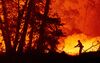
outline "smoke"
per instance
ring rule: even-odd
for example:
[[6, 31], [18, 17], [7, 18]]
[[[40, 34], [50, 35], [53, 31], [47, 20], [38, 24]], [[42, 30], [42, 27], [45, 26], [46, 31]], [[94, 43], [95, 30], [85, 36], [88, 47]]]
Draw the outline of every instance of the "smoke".
[[[99, 14], [100, 8], [100, 3], [97, 3], [97, 0], [93, 1], [94, 0], [88, 0], [86, 3], [86, 8], [84, 9], [85, 13], [85, 14], [81, 16], [83, 17], [80, 17], [84, 19], [79, 19], [80, 20], [79, 25], [77, 22], [76, 24], [78, 28], [84, 33], [91, 36], [100, 36], [100, 28], [99, 30], [100, 26], [100, 20], [99, 22], [100, 18], [100, 12]], [[78, 27], [78, 26], [79, 26], [80, 27]]]
[[[52, 11], [49, 12], [52, 13], [57, 13], [60, 18], [61, 18], [61, 22], [64, 23], [63, 28], [62, 26], [62, 31], [68, 36], [66, 37], [61, 37], [59, 46], [58, 47], [59, 50], [62, 50], [69, 54], [76, 54], [80, 51], [79, 50], [78, 48], [72, 48], [77, 45], [77, 40], [80, 40], [82, 43], [84, 47], [84, 48], [83, 52], [94, 44], [98, 43], [97, 42], [98, 39], [100, 42], [100, 20], [99, 22], [100, 18], [100, 0], [52, 0], [52, 4], [51, 2], [52, 6], [51, 4]], [[99, 46], [95, 46], [97, 47], [94, 47], [87, 51], [87, 52], [90, 51], [97, 51], [97, 50]]]
[[99, 22], [100, 18], [100, 12], [99, 14], [100, 9], [100, 5], [99, 0], [53, 0], [53, 5], [52, 3], [53, 8], [53, 12], [56, 12], [61, 18], [62, 23], [63, 23], [65, 24], [62, 29], [63, 29], [63, 31], [67, 33], [69, 35], [75, 33], [83, 33], [90, 36], [100, 36], [100, 28], [99, 30], [100, 26], [100, 20]]

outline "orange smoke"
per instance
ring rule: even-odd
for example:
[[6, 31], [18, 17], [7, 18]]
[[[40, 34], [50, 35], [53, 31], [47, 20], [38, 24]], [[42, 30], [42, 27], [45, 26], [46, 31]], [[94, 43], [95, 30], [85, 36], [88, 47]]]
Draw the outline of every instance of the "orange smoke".
[[81, 32], [91, 36], [99, 36], [100, 34], [100, 29], [99, 31], [100, 25], [99, 26], [100, 22], [99, 19], [100, 21], [100, 12], [99, 14], [100, 9], [100, 5], [99, 0], [83, 0], [85, 1], [81, 0], [74, 0], [76, 1], [72, 0], [57, 0], [53, 1], [54, 3], [52, 4], [55, 4], [51, 6], [53, 6], [53, 10], [52, 10], [54, 14], [54, 12], [58, 13], [58, 14], [61, 18], [62, 23], [65, 23], [64, 27], [63, 25], [64, 32], [68, 33], [69, 35], [71, 31], [72, 32], [73, 29], [76, 29]]
[[[64, 40], [65, 45], [63, 46], [65, 46], [63, 50], [67, 53], [72, 54], [77, 54], [79, 50], [78, 48], [74, 48], [75, 45], [77, 45], [77, 40], [81, 40], [81, 41], [84, 46], [84, 50], [88, 49], [90, 47], [95, 43], [96, 45], [97, 41], [98, 40], [100, 40], [97, 38], [100, 38], [100, 20], [99, 22], [100, 18], [100, 12], [99, 14], [100, 8], [100, 1], [98, 0], [52, 0], [53, 4], [52, 2], [52, 9], [53, 7], [52, 12], [54, 13], [56, 12], [61, 18], [61, 22], [65, 24], [62, 29], [64, 30], [62, 31], [66, 34], [66, 38]], [[97, 50], [99, 46], [98, 45], [88, 50], [87, 52], [90, 51], [95, 51]], [[58, 48], [62, 49], [61, 48], [60, 45]]]
[[[69, 54], [73, 55], [78, 54], [79, 48], [74, 48], [75, 45], [77, 45], [77, 40], [80, 40], [82, 43], [84, 47], [83, 51], [81, 52], [83, 52], [87, 49], [93, 45], [97, 44], [97, 40], [99, 40], [100, 42], [100, 28], [99, 30], [100, 26], [100, 12], [99, 14], [100, 8], [100, 0], [50, 0], [52, 1], [50, 6], [51, 10], [50, 11], [50, 15], [54, 15], [52, 14], [57, 13], [60, 18], [61, 18], [61, 22], [65, 24], [63, 25], [62, 29], [64, 34], [66, 34], [66, 37], [60, 39], [60, 43], [61, 43], [58, 47], [58, 49], [64, 51]], [[99, 46], [99, 45], [96, 46], [88, 50], [87, 52], [92, 51], [97, 51], [97, 50]], [[0, 42], [2, 42], [3, 46], [2, 46], [4, 50], [5, 48], [4, 49], [5, 44], [4, 46], [4, 42], [1, 41], [2, 40], [2, 36], [0, 35]], [[23, 2], [19, 4], [22, 6], [25, 4]], [[29, 39], [27, 35], [26, 40], [27, 42]], [[3, 21], [3, 16], [1, 16], [2, 18]]]
[[[86, 51], [86, 52], [89, 52], [89, 51], [97, 51], [98, 50], [99, 44], [98, 45], [96, 45], [98, 42], [97, 42], [99, 40], [100, 41], [100, 37], [91, 37], [84, 34], [74, 34], [67, 37], [64, 41], [65, 42], [65, 46], [64, 49], [63, 49], [65, 52], [69, 54], [74, 55], [79, 53], [79, 48], [77, 47], [76, 49], [75, 47], [78, 43], [77, 40], [79, 40], [79, 38], [84, 47], [83, 49], [82, 52], [85, 52]], [[89, 47], [93, 46], [92, 48]], [[96, 46], [93, 46], [93, 45], [96, 45]], [[90, 48], [90, 49], [89, 48]]]

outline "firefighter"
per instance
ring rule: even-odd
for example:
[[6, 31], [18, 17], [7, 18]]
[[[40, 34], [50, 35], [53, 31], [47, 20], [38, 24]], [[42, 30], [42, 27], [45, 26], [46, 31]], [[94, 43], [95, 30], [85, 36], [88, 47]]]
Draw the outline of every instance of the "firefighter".
[[78, 40], [78, 44], [74, 47], [79, 47], [80, 48], [79, 51], [79, 56], [82, 52], [83, 47], [84, 47], [80, 41], [81, 40]]

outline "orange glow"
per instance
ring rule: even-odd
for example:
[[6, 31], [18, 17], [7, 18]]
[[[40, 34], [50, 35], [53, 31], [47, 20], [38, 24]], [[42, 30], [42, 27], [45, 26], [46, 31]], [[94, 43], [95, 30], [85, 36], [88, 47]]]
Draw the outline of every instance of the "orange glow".
[[[100, 18], [100, 0], [51, 0], [51, 3], [50, 8], [51, 8], [49, 12], [49, 16], [52, 17], [53, 14], [56, 13], [57, 13], [60, 18], [61, 18], [61, 22], [65, 24], [63, 25], [62, 29], [63, 33], [67, 36], [63, 38], [62, 36], [59, 40], [60, 42], [60, 44], [58, 46], [58, 51], [59, 49], [58, 53], [60, 51], [64, 51], [69, 54], [72, 55], [77, 55], [79, 51], [79, 50], [78, 46], [77, 48], [74, 48], [75, 45], [77, 45], [77, 40], [80, 40], [82, 43], [84, 47], [83, 51], [82, 52], [84, 52], [86, 50], [88, 51], [85, 52], [95, 51], [97, 51], [100, 45], [99, 44], [98, 45], [91, 48], [91, 49], [87, 50], [89, 47], [98, 43], [97, 41], [97, 40], [100, 41], [100, 20], [99, 22]], [[0, 51], [2, 51], [2, 48], [4, 52], [5, 50], [5, 48], [4, 41], [2, 41], [3, 39], [1, 29], [0, 31], [0, 43], [2, 43], [2, 46], [0, 46]], [[22, 0], [24, 1], [20, 0], [21, 3], [20, 4], [21, 8], [19, 9], [22, 9], [22, 7], [25, 3], [24, 0]], [[28, 44], [29, 42], [29, 37], [27, 34], [26, 39], [26, 44]], [[0, 16], [2, 20], [3, 22], [4, 20], [4, 16], [2, 15]], [[27, 32], [31, 31], [30, 30], [29, 27]], [[21, 27], [20, 32], [22, 31], [22, 27], [24, 26]], [[41, 5], [42, 5], [41, 3], [36, 6]], [[40, 12], [43, 14], [43, 11]], [[1, 4], [0, 7], [1, 9]], [[22, 25], [23, 25], [23, 23], [21, 24]], [[24, 46], [27, 47], [26, 45]], [[35, 38], [34, 40], [36, 40]]]
[[[78, 54], [79, 51], [79, 48], [78, 47], [76, 48], [74, 46], [76, 46], [78, 42], [76, 41], [80, 39], [81, 42], [81, 41], [84, 47], [82, 52], [84, 52], [85, 50], [87, 50], [86, 52], [90, 52], [90, 51], [97, 51], [98, 48], [99, 47], [99, 44], [98, 45], [96, 45], [98, 43], [97, 40], [99, 40], [100, 41], [100, 37], [90, 37], [84, 34], [73, 34], [73, 35], [69, 36], [64, 41], [65, 42], [65, 46], [63, 50], [67, 53], [72, 55]], [[91, 48], [90, 47], [94, 45], [96, 45], [96, 46], [93, 47]], [[90, 49], [88, 49], [89, 47]], [[87, 50], [88, 49], [88, 50]]]
[[[52, 12], [54, 13], [54, 12], [58, 13], [58, 14], [61, 18], [61, 22], [65, 24], [62, 29], [63, 31], [66, 35], [66, 37], [62, 43], [64, 42], [65, 43], [64, 46], [63, 50], [67, 53], [73, 55], [78, 54], [79, 48], [74, 48], [75, 45], [77, 45], [77, 40], [81, 40], [81, 41], [84, 46], [84, 50], [88, 49], [88, 48], [97, 43], [97, 40], [100, 40], [99, 37], [100, 39], [100, 20], [99, 22], [100, 18], [100, 1], [98, 0], [53, 0], [52, 6], [53, 8]], [[97, 50], [99, 46], [99, 45], [96, 46], [88, 50], [87, 52], [92, 51], [97, 51]], [[61, 51], [61, 46], [59, 46], [58, 47]]]
[[0, 29], [0, 53], [3, 52], [5, 52], [5, 45], [3, 40], [2, 31]]

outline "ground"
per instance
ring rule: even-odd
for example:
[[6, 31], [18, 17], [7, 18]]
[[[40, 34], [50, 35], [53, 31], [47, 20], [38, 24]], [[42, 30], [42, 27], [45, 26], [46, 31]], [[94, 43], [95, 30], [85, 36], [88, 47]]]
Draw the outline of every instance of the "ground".
[[42, 54], [36, 54], [38, 53], [34, 54], [30, 54], [32, 55], [26, 54], [25, 54], [21, 56], [16, 55], [12, 56], [10, 56], [4, 55], [6, 54], [0, 56], [0, 63], [100, 63], [100, 59], [99, 61], [100, 56], [100, 52], [94, 52], [82, 53], [81, 55], [73, 56], [68, 55], [63, 52], [61, 53], [56, 53]]

